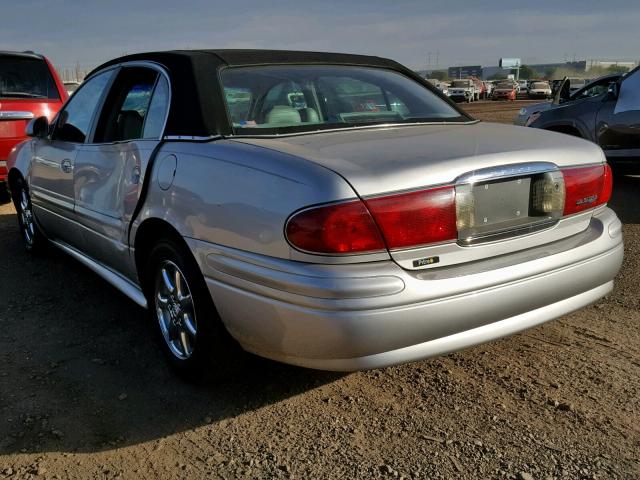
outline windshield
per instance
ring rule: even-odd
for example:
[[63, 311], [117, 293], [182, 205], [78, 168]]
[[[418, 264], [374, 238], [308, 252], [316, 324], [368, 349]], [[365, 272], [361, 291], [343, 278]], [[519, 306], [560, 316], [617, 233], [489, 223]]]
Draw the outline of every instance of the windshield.
[[468, 87], [471, 85], [471, 81], [469, 80], [453, 80], [452, 85], [452, 87], [458, 87], [463, 88]]
[[469, 119], [424, 86], [399, 73], [387, 69], [350, 66], [323, 66], [282, 65], [230, 68], [221, 71], [221, 80], [228, 113], [235, 134], [275, 134], [390, 123], [465, 121]]
[[497, 88], [500, 89], [512, 89], [514, 88], [513, 83], [509, 82], [500, 82], [502, 83], [498, 83]]
[[0, 98], [26, 98], [59, 99], [59, 95], [47, 65], [43, 60], [39, 59], [8, 56], [0, 56]]

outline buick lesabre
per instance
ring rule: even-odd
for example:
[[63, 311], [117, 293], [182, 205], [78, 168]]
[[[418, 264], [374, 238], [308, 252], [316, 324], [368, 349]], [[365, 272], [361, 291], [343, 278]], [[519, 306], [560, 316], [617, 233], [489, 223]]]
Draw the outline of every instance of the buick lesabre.
[[9, 182], [25, 247], [34, 252], [49, 242], [77, 259], [151, 312], [164, 353], [178, 372], [190, 377], [225, 366], [229, 341], [261, 356], [306, 367], [343, 371], [381, 367], [440, 355], [521, 331], [586, 306], [610, 292], [623, 255], [621, 224], [607, 204], [612, 190], [611, 172], [598, 145], [557, 133], [477, 122], [416, 74], [396, 62], [375, 57], [314, 52], [211, 50], [137, 54], [111, 60], [91, 73], [49, 125], [46, 116], [32, 120], [27, 129], [31, 138], [14, 150], [9, 159]]

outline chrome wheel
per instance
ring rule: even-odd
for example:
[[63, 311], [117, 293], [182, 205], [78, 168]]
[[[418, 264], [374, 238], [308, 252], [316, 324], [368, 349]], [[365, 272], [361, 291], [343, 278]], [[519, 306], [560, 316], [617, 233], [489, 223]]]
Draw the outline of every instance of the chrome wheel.
[[156, 274], [155, 287], [155, 300], [156, 314], [163, 337], [173, 355], [180, 360], [186, 360], [193, 354], [196, 342], [197, 326], [195, 311], [191, 291], [184, 275], [178, 266], [171, 261], [165, 260], [160, 263]]
[[28, 194], [23, 187], [20, 191], [20, 197], [19, 201], [20, 211], [19, 213], [20, 217], [20, 224], [24, 240], [29, 247], [33, 246], [34, 242], [36, 228], [31, 207], [31, 203]]

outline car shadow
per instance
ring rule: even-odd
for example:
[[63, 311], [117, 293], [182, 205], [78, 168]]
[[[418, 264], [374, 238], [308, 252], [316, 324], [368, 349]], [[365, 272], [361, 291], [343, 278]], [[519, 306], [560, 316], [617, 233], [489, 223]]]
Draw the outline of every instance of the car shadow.
[[0, 182], [0, 205], [4, 205], [10, 203], [11, 201], [11, 196], [9, 191], [6, 186], [7, 185], [2, 182]]
[[26, 254], [18, 237], [15, 214], [9, 206], [0, 207], [0, 250], [4, 259], [0, 264], [0, 332], [0, 423], [0, 454], [23, 452], [88, 452], [108, 450], [153, 440], [229, 419], [319, 387], [340, 378], [343, 374], [316, 371], [284, 365], [244, 354], [233, 376], [218, 382], [200, 386], [183, 383], [168, 369], [153, 336], [144, 311], [73, 259], [52, 248], [39, 258]]
[[[622, 171], [613, 170], [614, 181], [613, 192], [609, 205], [617, 214], [623, 224], [640, 224], [640, 175], [632, 175], [626, 174]], [[629, 199], [635, 198], [639, 200], [635, 202], [630, 202]]]

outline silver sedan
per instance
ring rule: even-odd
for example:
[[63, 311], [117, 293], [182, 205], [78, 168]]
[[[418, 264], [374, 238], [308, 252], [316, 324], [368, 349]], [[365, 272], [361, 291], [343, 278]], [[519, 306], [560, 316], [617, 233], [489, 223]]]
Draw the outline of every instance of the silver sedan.
[[611, 172], [599, 147], [580, 139], [549, 132], [483, 123], [473, 120], [423, 79], [395, 62], [375, 57], [309, 52], [207, 50], [139, 54], [116, 59], [94, 70], [49, 125], [43, 116], [28, 125], [29, 140], [16, 147], [9, 160], [9, 181], [25, 246], [31, 252], [51, 243], [79, 260], [151, 313], [167, 360], [184, 376], [197, 379], [204, 372], [223, 369], [234, 344], [263, 357], [312, 368], [346, 371], [381, 367], [443, 354], [521, 331], [588, 305], [610, 292], [623, 255], [621, 224], [607, 204], [611, 194]]

